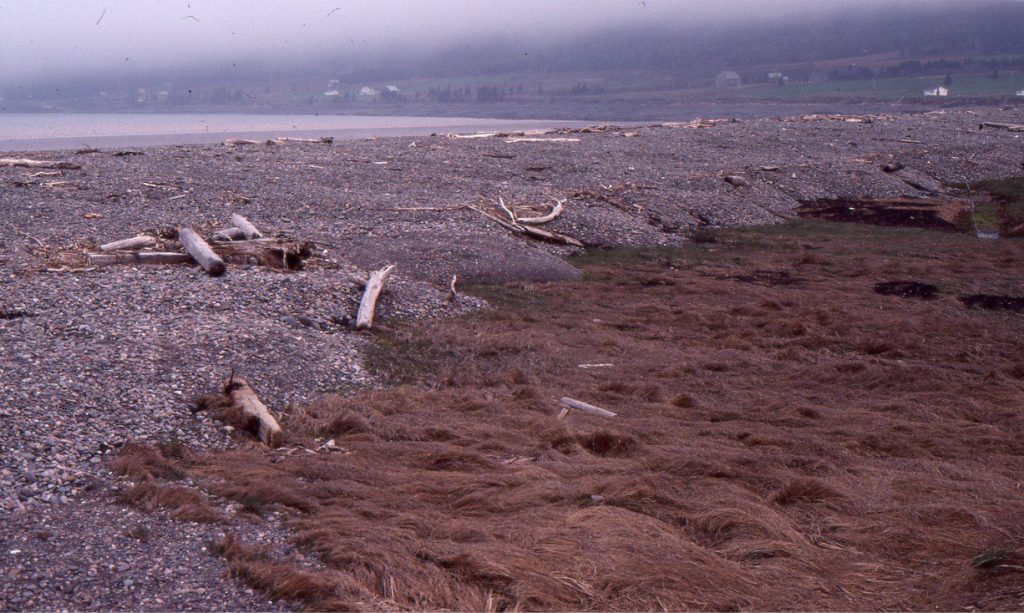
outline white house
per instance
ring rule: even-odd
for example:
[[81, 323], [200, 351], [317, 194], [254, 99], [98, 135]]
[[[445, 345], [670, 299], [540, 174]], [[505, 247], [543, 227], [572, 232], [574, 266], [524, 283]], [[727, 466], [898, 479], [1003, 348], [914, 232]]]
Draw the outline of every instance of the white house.
[[385, 89], [394, 94], [398, 94], [402, 91], [396, 86], [392, 85], [388, 85]]
[[924, 90], [923, 95], [926, 96], [935, 96], [944, 97], [949, 95], [949, 89], [946, 87], [941, 85], [932, 89]]
[[339, 91], [335, 89], [336, 90], [331, 90], [324, 92], [324, 96], [329, 97], [335, 97], [340, 96], [340, 92]]
[[1024, 97], [1024, 90], [1020, 90], [1016, 92], [1016, 96], [1023, 97]]
[[722, 71], [715, 77], [715, 86], [721, 88], [729, 88], [740, 87], [742, 82], [740, 77], [735, 71]]
[[379, 93], [373, 87], [365, 86], [360, 89], [359, 95], [364, 96], [375, 96]]

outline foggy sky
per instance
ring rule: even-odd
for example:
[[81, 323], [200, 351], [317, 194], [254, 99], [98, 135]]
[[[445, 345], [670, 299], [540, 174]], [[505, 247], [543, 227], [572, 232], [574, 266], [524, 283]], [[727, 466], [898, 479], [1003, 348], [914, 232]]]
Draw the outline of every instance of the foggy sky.
[[236, 63], [243, 68], [269, 65], [287, 69], [330, 54], [358, 57], [388, 52], [409, 55], [495, 34], [523, 41], [548, 41], [614, 25], [708, 25], [726, 21], [763, 19], [857, 5], [900, 4], [897, 0], [515, 0], [167, 0], [0, 0], [0, 86], [101, 73], [107, 76], [130, 75], [155, 69], [222, 66]]

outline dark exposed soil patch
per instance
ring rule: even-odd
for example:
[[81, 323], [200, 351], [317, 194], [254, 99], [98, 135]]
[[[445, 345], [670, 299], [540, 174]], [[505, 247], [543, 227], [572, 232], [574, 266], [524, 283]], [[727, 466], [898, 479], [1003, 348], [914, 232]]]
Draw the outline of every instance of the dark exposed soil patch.
[[[378, 374], [402, 382], [394, 388], [348, 397], [332, 396], [290, 409], [281, 417], [287, 440], [280, 450], [249, 444], [236, 451], [202, 454], [132, 451], [139, 461], [120, 460], [131, 473], [186, 477], [261, 514], [273, 509], [290, 515], [295, 542], [323, 559], [323, 569], [307, 569], [230, 537], [217, 547], [239, 579], [269, 594], [299, 600], [311, 608], [404, 609], [912, 609], [1020, 609], [1020, 575], [1005, 561], [1024, 548], [1019, 526], [1024, 419], [1019, 411], [1019, 320], [984, 318], [949, 301], [894, 301], [880, 310], [876, 294], [864, 291], [863, 277], [928, 278], [951, 288], [1006, 279], [1006, 261], [1024, 256], [1023, 248], [1009, 241], [970, 242], [959, 235], [845, 225], [797, 224], [780, 228], [724, 231], [715, 245], [692, 244], [672, 253], [613, 253], [575, 260], [587, 274], [582, 281], [490, 287], [486, 293], [497, 309], [474, 317], [392, 328], [373, 363]], [[740, 283], [700, 273], [698, 267], [774, 271], [797, 260], [810, 242], [833, 264], [800, 269], [807, 284]], [[558, 421], [560, 396], [575, 397], [617, 412], [610, 420], [575, 412]], [[181, 496], [141, 492], [140, 501], [179, 509]]]
[[791, 286], [803, 283], [803, 279], [797, 277], [786, 271], [760, 270], [756, 270], [751, 273], [731, 277], [740, 282], [757, 284], [771, 286]]
[[1001, 310], [1024, 311], [1024, 297], [1020, 297], [1000, 295], [979, 294], [965, 295], [961, 299], [967, 308], [979, 308], [991, 310]]
[[12, 320], [27, 317], [33, 317], [33, 314], [25, 310], [17, 309], [11, 310], [0, 310], [0, 320]]
[[956, 231], [962, 226], [961, 217], [969, 210], [967, 204], [958, 200], [938, 199], [903, 199], [879, 198], [877, 199], [825, 199], [802, 202], [795, 212], [800, 218], [890, 226], [914, 227]]
[[932, 299], [936, 297], [938, 293], [938, 287], [932, 284], [925, 283], [914, 281], [891, 281], [887, 282], [879, 282], [874, 287], [875, 292], [882, 295], [893, 296], [897, 296], [905, 298], [913, 298]]

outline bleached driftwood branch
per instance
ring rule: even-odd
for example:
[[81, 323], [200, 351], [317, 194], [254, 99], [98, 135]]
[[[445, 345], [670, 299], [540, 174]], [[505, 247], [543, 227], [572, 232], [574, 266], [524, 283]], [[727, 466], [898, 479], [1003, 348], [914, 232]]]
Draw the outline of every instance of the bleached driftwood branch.
[[525, 224], [538, 225], [552, 221], [560, 215], [563, 211], [565, 200], [556, 200], [556, 204], [549, 213], [541, 216], [523, 218], [525, 217], [517, 217], [518, 223]]
[[364, 329], [372, 327], [377, 300], [383, 288], [384, 283], [392, 271], [396, 266], [392, 264], [371, 273], [366, 285], [357, 314], [356, 325], [357, 329]]
[[179, 264], [194, 263], [193, 258], [188, 254], [173, 252], [133, 252], [129, 253], [88, 254], [90, 266], [98, 266], [132, 264]]
[[547, 142], [554, 142], [558, 143], [563, 142], [579, 142], [580, 138], [560, 137], [549, 138], [527, 137], [521, 137], [519, 138], [513, 138], [505, 140], [504, 142], [509, 144], [518, 143]]
[[278, 137], [267, 143], [269, 144], [305, 143], [320, 144], [334, 144], [334, 137], [323, 137], [312, 139], [292, 137]]
[[0, 167], [46, 168], [51, 169], [66, 169], [71, 170], [80, 169], [81, 165], [72, 162], [62, 161], [34, 160], [23, 158], [0, 158]]
[[559, 401], [567, 407], [594, 415], [604, 417], [615, 417], [616, 413], [611, 412], [596, 406], [566, 397], [562, 397]]
[[123, 250], [135, 250], [156, 245], [156, 238], [146, 235], [139, 235], [134, 237], [111, 242], [101, 245], [100, 250], [105, 252]]
[[260, 141], [248, 139], [240, 139], [234, 138], [232, 139], [228, 139], [224, 141], [224, 145], [233, 146], [256, 145], [262, 144], [263, 141]]

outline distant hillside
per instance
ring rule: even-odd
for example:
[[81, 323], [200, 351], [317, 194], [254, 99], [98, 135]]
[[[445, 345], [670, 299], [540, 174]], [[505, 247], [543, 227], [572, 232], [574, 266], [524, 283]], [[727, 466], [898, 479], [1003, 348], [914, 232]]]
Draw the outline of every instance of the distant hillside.
[[[510, 36], [455, 40], [448, 49], [416, 54], [407, 49], [360, 58], [333, 53], [286, 68], [251, 63], [242, 68], [233, 65], [181, 67], [174, 72], [155, 72], [118, 77], [90, 75], [60, 83], [50, 80], [0, 92], [0, 107], [9, 110], [77, 110], [323, 112], [367, 114], [464, 114], [513, 117], [566, 115], [564, 100], [571, 97], [575, 106], [604, 105], [602, 112], [573, 108], [571, 116], [633, 117], [638, 104], [657, 109], [660, 100], [672, 105], [682, 91], [708, 88], [721, 70], [737, 71], [744, 85], [769, 84], [768, 72], [783, 72], [790, 82], [808, 86], [775, 91], [769, 87], [725, 95], [727, 99], [811, 97], [829, 101], [835, 98], [900, 99], [936, 85], [948, 75], [956, 75], [955, 96], [1013, 97], [1024, 71], [1024, 1], [941, 2], [920, 0], [879, 7], [842, 7], [807, 15], [787, 15], [708, 26], [667, 25], [655, 28], [621, 27], [543, 42]], [[855, 82], [888, 79], [892, 83], [862, 87]], [[992, 83], [960, 75], [989, 75]], [[854, 82], [850, 87], [822, 86], [826, 83]], [[721, 93], [693, 93], [718, 99]], [[400, 94], [384, 87], [399, 84]], [[640, 116], [659, 116], [655, 109]]]

